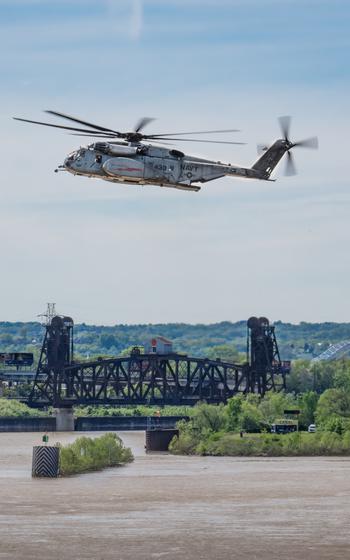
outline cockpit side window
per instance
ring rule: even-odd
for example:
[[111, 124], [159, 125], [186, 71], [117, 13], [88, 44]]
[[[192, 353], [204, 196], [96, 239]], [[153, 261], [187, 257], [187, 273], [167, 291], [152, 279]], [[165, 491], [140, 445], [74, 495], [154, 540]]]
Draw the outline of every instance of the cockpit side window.
[[169, 151], [169, 154], [174, 157], [180, 159], [184, 157], [185, 155], [184, 153], [178, 150], [174, 149], [173, 149]]

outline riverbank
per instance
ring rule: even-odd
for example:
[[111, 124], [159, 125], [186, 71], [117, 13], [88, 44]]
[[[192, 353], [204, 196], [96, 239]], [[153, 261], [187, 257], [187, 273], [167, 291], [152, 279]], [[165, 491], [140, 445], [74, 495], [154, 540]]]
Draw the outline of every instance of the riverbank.
[[266, 433], [258, 434], [243, 434], [224, 432], [218, 432], [201, 434], [193, 430], [187, 425], [182, 428], [178, 437], [174, 438], [170, 445], [169, 451], [174, 454], [243, 457], [287, 457], [310, 456], [350, 456], [350, 431], [341, 434], [326, 431], [317, 433], [297, 432], [289, 434], [279, 435]]

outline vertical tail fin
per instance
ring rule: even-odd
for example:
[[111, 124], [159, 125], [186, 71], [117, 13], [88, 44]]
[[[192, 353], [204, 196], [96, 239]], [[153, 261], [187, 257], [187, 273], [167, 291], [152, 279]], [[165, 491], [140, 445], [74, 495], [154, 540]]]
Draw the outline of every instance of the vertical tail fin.
[[263, 179], [268, 179], [272, 172], [283, 156], [288, 150], [288, 146], [284, 140], [277, 140], [271, 147], [267, 149], [263, 155], [255, 162], [251, 168], [261, 173]]

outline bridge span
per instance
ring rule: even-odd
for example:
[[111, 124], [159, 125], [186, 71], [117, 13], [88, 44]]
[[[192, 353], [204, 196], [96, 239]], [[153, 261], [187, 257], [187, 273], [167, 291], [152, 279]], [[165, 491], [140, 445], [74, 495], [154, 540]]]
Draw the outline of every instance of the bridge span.
[[[290, 369], [290, 362], [281, 362], [274, 327], [270, 325], [266, 318], [250, 318], [248, 324], [247, 362], [240, 364], [202, 358], [191, 357], [178, 353], [159, 354], [155, 353], [144, 354], [136, 347], [130, 355], [91, 361], [75, 362], [73, 351], [73, 320], [68, 317], [55, 316], [47, 326], [37, 370], [34, 376], [32, 372], [23, 373], [23, 381], [32, 383], [30, 394], [26, 401], [29, 406], [40, 408], [51, 406], [59, 408], [71, 407], [75, 405], [138, 405], [143, 404], [168, 405], [192, 405], [201, 400], [211, 403], [225, 402], [231, 397], [240, 393], [255, 393], [263, 395], [268, 391], [279, 391], [285, 388], [286, 377]], [[20, 384], [21, 372], [14, 372], [12, 381]], [[9, 372], [2, 379], [10, 379]]]

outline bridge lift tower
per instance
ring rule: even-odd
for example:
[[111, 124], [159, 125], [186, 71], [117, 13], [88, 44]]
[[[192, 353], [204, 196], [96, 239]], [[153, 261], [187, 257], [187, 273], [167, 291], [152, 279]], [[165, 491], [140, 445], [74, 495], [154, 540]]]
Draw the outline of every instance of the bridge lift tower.
[[[51, 403], [54, 407], [60, 405], [60, 399], [62, 380], [62, 372], [64, 372], [65, 368], [73, 363], [74, 350], [73, 335], [73, 328], [74, 324], [72, 318], [65, 316], [63, 317], [56, 315], [46, 323], [45, 334], [33, 387], [29, 399], [31, 401], [35, 392], [39, 389], [40, 394], [51, 395]], [[65, 389], [69, 391], [69, 387]]]
[[[285, 389], [285, 374], [290, 373], [290, 361], [281, 361], [275, 333], [275, 327], [271, 325], [266, 317], [250, 317], [247, 323], [247, 361], [250, 367], [251, 387], [257, 387], [257, 392], [263, 395], [266, 391], [273, 390], [273, 391]], [[279, 373], [283, 375], [275, 375]]]

